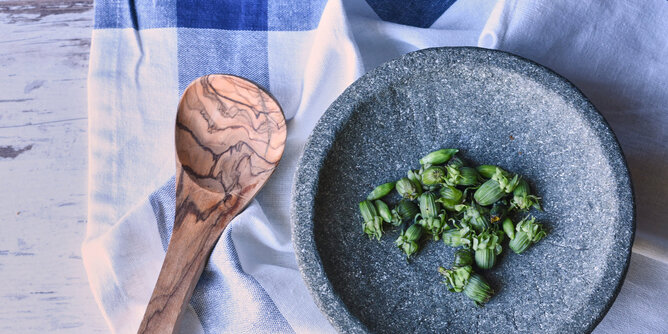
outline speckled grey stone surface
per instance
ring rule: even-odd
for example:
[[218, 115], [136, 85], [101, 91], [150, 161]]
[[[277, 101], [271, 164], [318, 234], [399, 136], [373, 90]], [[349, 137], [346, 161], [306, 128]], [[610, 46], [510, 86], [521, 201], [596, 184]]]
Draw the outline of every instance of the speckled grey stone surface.
[[[436, 48], [414, 52], [378, 67], [351, 85], [327, 110], [308, 141], [295, 178], [292, 214], [294, 247], [303, 276], [317, 304], [338, 331], [349, 333], [500, 332], [567, 333], [591, 332], [605, 314], [617, 295], [627, 269], [635, 227], [635, 209], [629, 175], [617, 141], [601, 115], [574, 86], [548, 69], [527, 60], [503, 52], [473, 48]], [[506, 250], [495, 268], [483, 274], [498, 292], [484, 308], [478, 308], [462, 294], [448, 292], [436, 270], [438, 265], [451, 266], [454, 250], [439, 242], [430, 242], [408, 263], [393, 243], [399, 233], [389, 228], [380, 242], [370, 240], [363, 234], [357, 204], [375, 185], [401, 178], [409, 168], [417, 168], [417, 159], [432, 150], [446, 147], [461, 148], [464, 158], [477, 164], [492, 163], [526, 176], [543, 199], [545, 212], [536, 214], [550, 232], [546, 238], [520, 256]]]

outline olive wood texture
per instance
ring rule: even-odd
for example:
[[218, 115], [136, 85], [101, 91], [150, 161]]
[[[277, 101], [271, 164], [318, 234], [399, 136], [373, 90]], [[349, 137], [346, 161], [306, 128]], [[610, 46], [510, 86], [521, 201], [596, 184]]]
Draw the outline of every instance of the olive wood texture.
[[286, 122], [280, 106], [269, 94], [257, 85], [242, 78], [230, 75], [207, 75], [192, 82], [186, 89], [179, 104], [175, 130], [177, 159], [176, 196], [176, 211], [173, 231], [164, 262], [138, 333], [172, 333], [176, 328], [182, 311], [189, 301], [211, 251], [226, 226], [240, 211], [244, 209], [274, 171], [283, 153], [286, 136]]

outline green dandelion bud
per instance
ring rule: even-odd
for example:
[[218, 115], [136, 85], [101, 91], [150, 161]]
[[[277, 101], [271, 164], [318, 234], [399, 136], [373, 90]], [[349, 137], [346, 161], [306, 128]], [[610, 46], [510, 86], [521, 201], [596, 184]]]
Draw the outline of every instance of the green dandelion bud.
[[448, 161], [452, 156], [458, 152], [458, 149], [439, 149], [441, 150], [434, 151], [428, 154], [419, 160], [421, 165], [439, 165], [444, 163]]
[[509, 176], [503, 171], [498, 167], [497, 170], [491, 179], [497, 181], [500, 189], [507, 193], [512, 193], [519, 183], [520, 179], [519, 175], [514, 175], [509, 181]]
[[396, 206], [392, 211], [392, 225], [399, 226], [402, 222], [406, 221], [411, 220], [419, 213], [419, 207], [413, 202], [407, 199], [402, 199]]
[[475, 261], [477, 266], [482, 269], [491, 269], [495, 264], [497, 255], [501, 254], [502, 248], [501, 244], [503, 233], [498, 233], [485, 231], [476, 236], [473, 237], [472, 249], [475, 253]]
[[515, 253], [519, 254], [523, 252], [533, 244], [537, 242], [546, 236], [546, 233], [541, 224], [535, 222], [535, 217], [525, 217], [524, 219], [517, 223], [515, 230], [516, 230], [515, 237], [509, 242], [509, 246]]
[[481, 306], [485, 303], [488, 302], [494, 293], [494, 291], [483, 277], [473, 271], [471, 266], [464, 266], [451, 269], [446, 269], [442, 267], [439, 267], [439, 273], [444, 276], [445, 280], [443, 283], [447, 285], [450, 291], [455, 292], [462, 292], [469, 298], [474, 301], [477, 306]]
[[515, 238], [515, 227], [511, 219], [507, 218], [503, 221], [502, 226], [503, 230], [506, 234], [511, 240]]
[[469, 266], [473, 264], [473, 253], [468, 249], [461, 249], [456, 252], [455, 252], [454, 256], [455, 258], [453, 264], [454, 267], [458, 267]]
[[461, 227], [444, 231], [442, 235], [443, 242], [447, 245], [453, 247], [458, 247], [462, 246], [466, 247], [470, 247], [472, 243], [471, 239], [473, 234], [470, 228], [465, 223]]
[[493, 165], [480, 165], [476, 167], [476, 169], [481, 176], [486, 179], [491, 179], [494, 174], [496, 174], [497, 170], [501, 170], [502, 173], [508, 177], [510, 177], [510, 173], [509, 173], [497, 166]]
[[463, 197], [463, 193], [458, 189], [452, 186], [445, 185], [440, 189], [439, 193], [441, 197], [437, 201], [443, 205], [446, 209], [451, 211], [455, 211], [455, 205], [461, 204]]
[[417, 198], [421, 194], [422, 190], [418, 182], [417, 184], [409, 179], [407, 178], [401, 178], [398, 182], [397, 180], [395, 187], [397, 191], [402, 197], [413, 200]]
[[385, 222], [390, 223], [392, 220], [392, 215], [390, 210], [386, 203], [385, 203], [381, 200], [374, 200], [374, 205], [379, 215], [383, 220]]
[[378, 186], [367, 196], [367, 200], [374, 200], [379, 199], [385, 196], [391, 192], [395, 187], [395, 182], [390, 182]]
[[474, 196], [475, 201], [479, 204], [485, 206], [490, 205], [496, 202], [502, 198], [505, 194], [499, 184], [496, 180], [490, 179], [484, 183], [475, 191]]
[[540, 203], [539, 205], [540, 197], [530, 194], [530, 188], [528, 183], [525, 179], [520, 179], [518, 184], [513, 193], [513, 197], [511, 201], [511, 208], [515, 208], [521, 211], [528, 211], [532, 207], [538, 210], [541, 210]]
[[444, 168], [439, 166], [432, 166], [424, 170], [422, 174], [421, 180], [424, 185], [435, 185], [444, 181], [446, 173]]

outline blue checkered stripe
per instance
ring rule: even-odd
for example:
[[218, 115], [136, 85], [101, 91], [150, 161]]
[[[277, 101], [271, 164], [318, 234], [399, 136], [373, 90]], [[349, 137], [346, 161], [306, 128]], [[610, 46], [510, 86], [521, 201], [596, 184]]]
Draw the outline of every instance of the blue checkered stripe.
[[[97, 1], [95, 5], [95, 29], [126, 28], [133, 28], [137, 30], [163, 28], [177, 28], [179, 81], [179, 88], [181, 93], [191, 81], [199, 76], [212, 73], [227, 73], [239, 75], [250, 79], [269, 89], [269, 73], [267, 55], [268, 31], [302, 31], [316, 29], [327, 0], [172, 0], [160, 1], [138, 0], [112, 0], [110, 1]], [[392, 22], [426, 28], [435, 22], [456, 0], [437, 1], [427, 0], [367, 0], [367, 2], [381, 19]]]
[[179, 88], [181, 92], [194, 79], [202, 75], [213, 73], [228, 73], [242, 76], [250, 79], [269, 89], [269, 81], [267, 52], [269, 31], [299, 31], [312, 30], [316, 28], [326, 1], [322, 0], [281, 1], [273, 0], [171, 0], [164, 1], [132, 0], [115, 0], [113, 1], [97, 1], [95, 5], [95, 29], [118, 29], [131, 28], [138, 30], [169, 28], [177, 28], [177, 52], [179, 80]]

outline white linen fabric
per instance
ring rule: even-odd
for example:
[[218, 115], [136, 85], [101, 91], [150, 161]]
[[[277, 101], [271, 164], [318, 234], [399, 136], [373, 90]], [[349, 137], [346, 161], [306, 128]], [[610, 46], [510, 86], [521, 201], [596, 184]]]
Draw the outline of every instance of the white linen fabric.
[[[270, 90], [281, 104], [288, 120], [288, 135], [285, 153], [277, 171], [253, 203], [228, 226], [213, 252], [181, 325], [181, 333], [247, 333], [276, 332], [325, 333], [334, 331], [313, 302], [298, 272], [291, 243], [289, 212], [293, 174], [299, 157], [313, 126], [333, 100], [358, 77], [378, 65], [411, 51], [435, 46], [476, 46], [505, 50], [533, 60], [552, 69], [574, 82], [604, 115], [619, 138], [632, 174], [638, 209], [638, 229], [630, 269], [619, 297], [595, 333], [655, 333], [668, 331], [668, 229], [664, 218], [668, 215], [668, 73], [668, 3], [660, 0], [624, 1], [512, 1], [458, 0], [427, 29], [382, 21], [365, 1], [331, 0], [326, 3], [316, 29], [299, 31], [267, 31], [268, 79]], [[135, 333], [159, 273], [173, 223], [174, 199], [174, 117], [180, 89], [177, 55], [168, 51], [176, 48], [179, 28], [133, 29], [94, 29], [91, 49], [89, 81], [90, 152], [89, 221], [82, 254], [93, 293], [112, 331], [119, 333]]]

